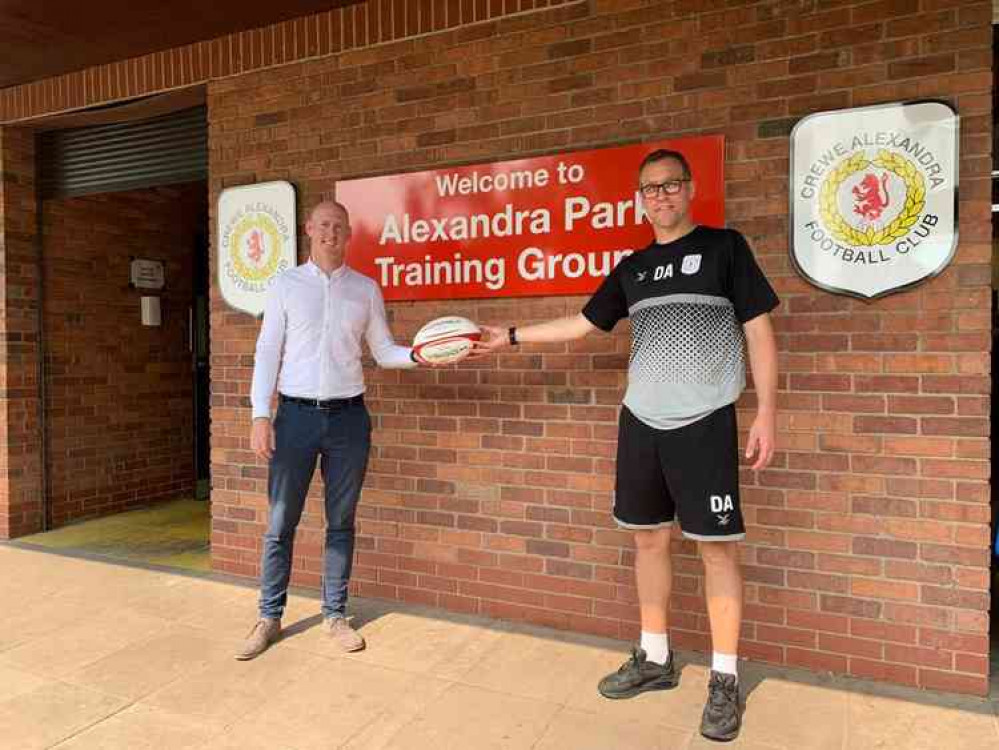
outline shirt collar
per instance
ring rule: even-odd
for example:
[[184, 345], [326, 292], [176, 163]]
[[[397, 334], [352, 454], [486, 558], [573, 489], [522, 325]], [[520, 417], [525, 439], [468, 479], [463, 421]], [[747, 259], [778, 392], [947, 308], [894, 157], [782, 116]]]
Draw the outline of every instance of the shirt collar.
[[310, 258], [305, 264], [312, 275], [318, 278], [332, 280], [340, 278], [346, 273], [347, 267], [346, 263], [341, 264], [341, 266], [327, 276], [317, 264]]

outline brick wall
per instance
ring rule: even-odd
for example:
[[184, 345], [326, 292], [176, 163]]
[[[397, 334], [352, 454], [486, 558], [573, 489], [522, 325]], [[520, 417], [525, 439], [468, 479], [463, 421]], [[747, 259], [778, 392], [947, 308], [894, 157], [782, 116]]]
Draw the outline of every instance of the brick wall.
[[[48, 490], [52, 525], [115, 512], [192, 492], [194, 479], [191, 353], [188, 346], [188, 312], [192, 297], [192, 269], [196, 234], [205, 224], [206, 187], [202, 182], [189, 185], [47, 201], [43, 204], [45, 297], [46, 405], [48, 424]], [[132, 257], [164, 260], [166, 284], [161, 293], [129, 288], [129, 268]], [[161, 296], [162, 327], [142, 326], [139, 300], [143, 293]]]
[[[988, 647], [989, 267], [990, 248], [991, 5], [956, 1], [856, 3], [756, 2], [716, 13], [709, 4], [595, 0], [218, 82], [209, 87], [212, 199], [224, 186], [257, 180], [292, 179], [307, 206], [343, 178], [700, 133], [725, 134], [728, 222], [746, 233], [785, 301], [776, 320], [781, 352], [780, 452], [772, 469], [744, 476], [749, 539], [743, 550], [748, 584], [743, 653], [751, 658], [947, 690], [986, 692]], [[610, 522], [616, 411], [628, 346], [624, 331], [575, 344], [529, 347], [483, 366], [436, 372], [368, 371], [376, 448], [361, 512], [355, 592], [620, 637], [634, 637], [638, 626], [631, 539]], [[815, 110], [935, 96], [955, 104], [962, 117], [961, 247], [951, 268], [912, 292], [869, 304], [819, 292], [793, 274], [787, 256], [788, 132], [798, 118]], [[217, 569], [253, 576], [265, 519], [265, 469], [248, 453], [248, 390], [256, 322], [226, 309], [213, 298], [214, 558]], [[406, 340], [421, 322], [446, 311], [488, 322], [528, 322], [578, 310], [580, 298], [391, 305], [396, 336]], [[678, 539], [673, 634], [682, 647], [708, 648], [701, 568], [692, 545]], [[299, 536], [296, 582], [318, 583], [322, 510], [314, 496]], [[740, 409], [746, 426], [753, 401], [747, 394]]]
[[0, 287], [0, 538], [9, 538], [37, 531], [42, 527], [41, 483], [42, 461], [39, 421], [38, 355], [38, 281], [37, 268], [34, 137], [30, 131], [4, 126], [0, 131], [0, 271], [4, 280]]
[[[433, 2], [428, 13], [390, 25], [374, 2], [0, 92], [1, 122], [210, 80], [212, 204], [223, 186], [270, 179], [291, 179], [305, 205], [330, 192], [341, 178], [703, 133], [725, 134], [728, 222], [747, 233], [785, 301], [776, 320], [782, 354], [780, 453], [774, 469], [745, 477], [749, 540], [744, 547], [748, 601], [743, 653], [753, 658], [948, 690], [986, 692], [988, 640], [989, 279], [992, 86], [990, 3], [961, 0], [894, 0], [829, 4], [811, 0], [760, 0], [718, 11], [714, 3], [601, 0], [556, 5], [538, 0]], [[363, 503], [355, 590], [361, 593], [623, 637], [637, 631], [631, 541], [609, 522], [616, 415], [628, 342], [622, 332], [569, 346], [532, 347], [485, 365], [439, 372], [368, 372], [377, 446]], [[955, 104], [962, 116], [961, 246], [947, 272], [915, 290], [870, 305], [821, 293], [794, 276], [787, 258], [787, 136], [796, 119], [815, 110], [935, 96]], [[265, 515], [265, 473], [248, 451], [248, 389], [256, 322], [226, 308], [213, 297], [213, 554], [217, 569], [254, 576]], [[408, 338], [420, 323], [446, 310], [482, 320], [527, 322], [577, 310], [579, 298], [391, 305], [397, 337]], [[707, 647], [701, 572], [692, 546], [679, 541], [673, 634], [682, 647]], [[299, 535], [296, 582], [317, 583], [323, 519], [314, 496]], [[4, 129], [0, 211], [9, 212], [10, 192], [30, 183], [30, 169], [18, 173]], [[13, 276], [4, 285], [6, 317], [22, 308], [11, 297]], [[751, 393], [740, 411], [751, 413]]]
[[355, 0], [324, 12], [114, 62], [32, 82], [0, 89], [0, 123], [28, 120], [59, 112], [80, 109], [201, 84], [213, 80], [380, 44], [579, 1], [576, 0], [394, 0]]

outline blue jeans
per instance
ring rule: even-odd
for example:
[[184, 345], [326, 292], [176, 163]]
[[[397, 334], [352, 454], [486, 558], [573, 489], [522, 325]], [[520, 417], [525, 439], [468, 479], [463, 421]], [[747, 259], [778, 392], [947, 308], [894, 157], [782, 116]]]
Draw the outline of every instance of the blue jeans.
[[292, 563], [295, 532], [301, 517], [317, 460], [320, 456], [324, 488], [326, 527], [322, 589], [322, 612], [325, 617], [344, 615], [352, 565], [355, 535], [355, 513], [367, 466], [370, 449], [371, 419], [362, 400], [327, 409], [281, 401], [274, 423], [276, 447], [269, 466], [269, 522], [263, 545], [259, 609], [261, 617], [280, 619], [285, 608]]

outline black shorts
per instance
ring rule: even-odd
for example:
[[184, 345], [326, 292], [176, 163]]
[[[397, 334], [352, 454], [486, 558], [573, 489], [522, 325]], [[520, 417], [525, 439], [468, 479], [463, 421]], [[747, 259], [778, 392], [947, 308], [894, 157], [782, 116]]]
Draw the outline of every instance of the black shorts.
[[660, 430], [647, 426], [623, 406], [620, 417], [614, 519], [624, 528], [642, 530], [668, 526], [678, 517], [683, 536], [698, 540], [735, 540], [745, 538], [745, 529], [739, 502], [738, 469], [738, 441], [735, 408], [730, 404], [693, 423], [674, 430]]

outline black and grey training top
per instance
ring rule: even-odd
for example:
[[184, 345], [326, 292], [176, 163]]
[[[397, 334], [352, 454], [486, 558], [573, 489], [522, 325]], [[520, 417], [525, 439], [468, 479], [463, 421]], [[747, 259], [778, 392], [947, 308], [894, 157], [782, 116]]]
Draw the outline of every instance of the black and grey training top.
[[656, 429], [674, 429], [693, 422], [737, 400], [745, 386], [744, 323], [777, 307], [779, 299], [757, 264], [745, 239], [736, 230], [699, 227], [670, 244], [654, 244], [620, 261], [585, 306], [582, 314], [595, 326], [608, 332], [624, 317], [632, 318], [632, 340], [625, 406], [638, 418]]

